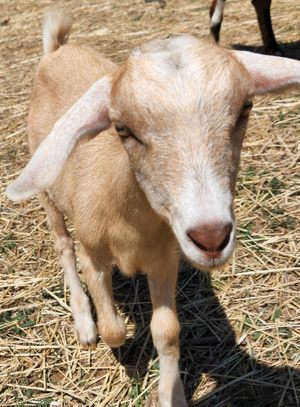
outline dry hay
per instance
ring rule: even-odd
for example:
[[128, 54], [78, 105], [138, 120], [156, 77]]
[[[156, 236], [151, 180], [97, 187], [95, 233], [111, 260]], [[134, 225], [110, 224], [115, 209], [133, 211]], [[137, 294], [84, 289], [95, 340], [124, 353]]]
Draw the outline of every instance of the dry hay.
[[[257, 97], [243, 151], [237, 190], [236, 209], [238, 224], [238, 245], [234, 258], [225, 269], [209, 274], [186, 269], [181, 272], [177, 296], [179, 314], [182, 326], [181, 339], [182, 344], [181, 371], [191, 406], [225, 407], [229, 406], [284, 407], [300, 405], [299, 348], [300, 344], [299, 283], [300, 262], [299, 257], [299, 161], [300, 97], [298, 92], [280, 96]], [[142, 275], [128, 281], [116, 273], [114, 277], [115, 291], [120, 310], [127, 322], [129, 335], [125, 346], [114, 352], [100, 341], [95, 351], [82, 351], [73, 330], [68, 296], [45, 220], [45, 215], [36, 198], [19, 206], [10, 202], [1, 194], [1, 231], [0, 242], [1, 264], [0, 365], [0, 406], [141, 406], [158, 383], [158, 363], [148, 328], [151, 310], [146, 282]], [[51, 5], [52, 1], [14, 0], [1, 0], [0, 34], [1, 142], [1, 193], [10, 180], [14, 179], [28, 159], [25, 124], [32, 79], [41, 53], [40, 22], [45, 7]], [[166, 8], [160, 8], [158, 3], [144, 4], [142, 0], [122, 1], [64, 1], [64, 6], [71, 10], [76, 18], [70, 42], [90, 45], [117, 61], [122, 61], [130, 48], [147, 39], [185, 32], [204, 37], [208, 30], [208, 0], [169, 0]], [[221, 42], [228, 44], [260, 45], [261, 41], [251, 1], [228, 1]], [[277, 39], [281, 43], [289, 43], [287, 53], [299, 52], [300, 4], [294, 1], [278, 0], [273, 3], [273, 21]]]

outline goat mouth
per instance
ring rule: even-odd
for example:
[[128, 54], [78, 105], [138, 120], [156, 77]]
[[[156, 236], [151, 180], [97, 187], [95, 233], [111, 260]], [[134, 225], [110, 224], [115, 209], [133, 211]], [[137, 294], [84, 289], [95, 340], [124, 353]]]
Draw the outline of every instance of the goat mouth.
[[[235, 245], [234, 241], [234, 237], [231, 237], [227, 243], [225, 249], [215, 252], [209, 252], [201, 250], [195, 242], [193, 242], [191, 238], [189, 241], [189, 245], [193, 247], [194, 256], [191, 252], [189, 254], [186, 249], [183, 254], [193, 266], [197, 269], [203, 271], [212, 271], [215, 269], [223, 268], [230, 260], [234, 251]], [[230, 244], [231, 238], [232, 242]], [[197, 251], [197, 254], [194, 252]]]
[[200, 271], [211, 272], [218, 269], [225, 267], [226, 265], [229, 261], [231, 257], [232, 256], [227, 257], [224, 259], [216, 258], [208, 260], [201, 261], [201, 262], [193, 260], [189, 258], [188, 259], [194, 268]]

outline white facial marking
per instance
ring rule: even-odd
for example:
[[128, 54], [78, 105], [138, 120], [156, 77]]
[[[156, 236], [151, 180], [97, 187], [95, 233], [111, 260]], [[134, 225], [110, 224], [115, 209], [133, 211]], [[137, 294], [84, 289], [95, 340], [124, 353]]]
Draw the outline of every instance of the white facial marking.
[[184, 192], [181, 196], [179, 201], [176, 206], [180, 214], [184, 214], [184, 222], [187, 229], [201, 224], [217, 221], [230, 222], [231, 218], [230, 208], [232, 200], [232, 196], [230, 191], [221, 186], [217, 178], [209, 167], [206, 166], [205, 172], [202, 180], [200, 179], [193, 179], [188, 173], [184, 185]]
[[217, 258], [213, 259], [207, 259], [205, 253], [201, 252], [189, 238], [187, 234], [188, 230], [200, 227], [205, 224], [215, 223], [226, 224], [235, 224], [231, 213], [232, 197], [230, 190], [221, 186], [218, 180], [209, 167], [206, 167], [205, 178], [202, 182], [188, 177], [185, 182], [185, 189], [176, 205], [176, 210], [172, 222], [175, 234], [184, 252], [193, 262], [209, 267], [223, 263], [231, 254], [233, 250], [235, 237], [234, 226], [231, 233], [229, 242]]

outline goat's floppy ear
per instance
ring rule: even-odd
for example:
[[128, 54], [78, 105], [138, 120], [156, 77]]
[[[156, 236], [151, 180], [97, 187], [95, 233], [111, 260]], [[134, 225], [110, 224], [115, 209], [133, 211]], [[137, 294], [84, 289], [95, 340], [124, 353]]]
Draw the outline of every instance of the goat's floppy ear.
[[7, 187], [6, 192], [7, 196], [14, 201], [20, 201], [28, 198], [52, 185], [62, 170], [65, 163], [78, 140], [85, 135], [95, 135], [110, 126], [110, 122], [108, 113], [111, 87], [111, 76], [105, 76], [96, 82], [55, 124], [51, 132], [42, 142], [18, 178]]
[[255, 94], [262, 94], [270, 92], [279, 92], [292, 87], [300, 87], [300, 61], [281, 57], [262, 55], [244, 51], [233, 51], [234, 54], [247, 70], [251, 76], [255, 87]]

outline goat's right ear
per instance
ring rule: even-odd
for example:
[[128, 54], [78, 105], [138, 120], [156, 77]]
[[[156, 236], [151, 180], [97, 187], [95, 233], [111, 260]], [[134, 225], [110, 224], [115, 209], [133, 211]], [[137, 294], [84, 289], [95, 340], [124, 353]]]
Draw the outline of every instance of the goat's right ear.
[[110, 127], [109, 108], [112, 80], [110, 76], [105, 76], [96, 82], [55, 124], [51, 132], [42, 142], [18, 178], [7, 187], [6, 192], [7, 196], [12, 200], [17, 202], [31, 197], [37, 193], [43, 191], [52, 185], [62, 170], [65, 163], [73, 149], [77, 141], [82, 137], [88, 135], [94, 135]]
[[300, 61], [276, 56], [261, 55], [252, 52], [242, 51], [232, 51], [237, 58], [242, 63], [249, 73], [253, 82], [256, 95], [272, 92], [280, 92], [293, 87], [300, 88]]

